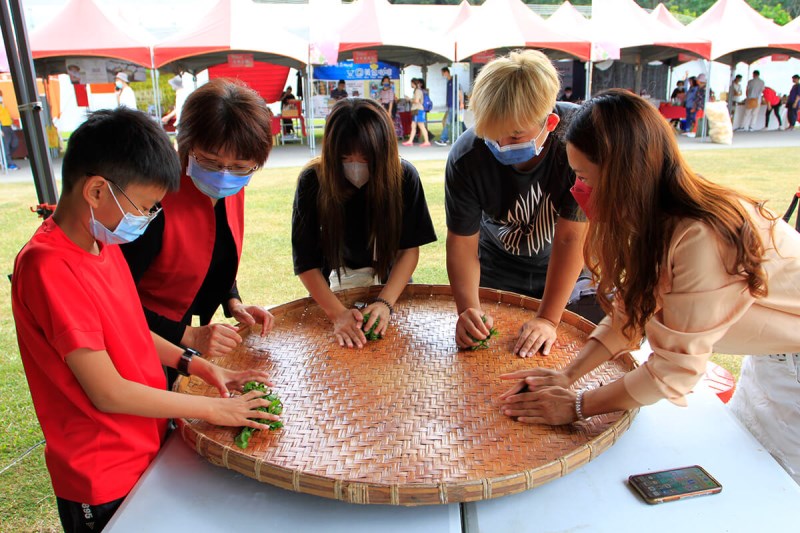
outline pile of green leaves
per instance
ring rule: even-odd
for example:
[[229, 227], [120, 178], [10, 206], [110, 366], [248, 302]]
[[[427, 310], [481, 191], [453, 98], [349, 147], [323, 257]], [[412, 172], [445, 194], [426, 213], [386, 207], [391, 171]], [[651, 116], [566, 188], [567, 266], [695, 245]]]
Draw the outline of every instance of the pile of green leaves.
[[[264, 393], [262, 397], [270, 401], [270, 405], [266, 407], [260, 407], [256, 410], [280, 416], [283, 407], [282, 403], [278, 396], [270, 390], [262, 383], [255, 381], [251, 381], [246, 383], [243, 389], [243, 393], [247, 393], [251, 391], [256, 390]], [[246, 449], [249, 443], [250, 438], [257, 429], [249, 427], [243, 427], [239, 434], [235, 438], [235, 444], [242, 449]], [[265, 419], [256, 419], [257, 422], [268, 425], [270, 430], [278, 429], [283, 427], [282, 421], [276, 421]]]
[[[380, 322], [380, 318], [378, 318], [369, 330], [365, 334], [365, 336], [368, 341], [372, 341], [382, 339], [382, 334], [378, 333], [375, 331], [378, 326]], [[370, 312], [363, 315], [363, 324], [366, 324], [370, 316]]]
[[[478, 344], [469, 348], [474, 351], [481, 349], [485, 349], [489, 348], [489, 341], [494, 337], [498, 336], [499, 332], [496, 328], [492, 327], [489, 331], [489, 335], [484, 339], [477, 339], [470, 335], [470, 337], [474, 342], [478, 342]], [[484, 323], [486, 323], [486, 317], [482, 316], [481, 318]]]

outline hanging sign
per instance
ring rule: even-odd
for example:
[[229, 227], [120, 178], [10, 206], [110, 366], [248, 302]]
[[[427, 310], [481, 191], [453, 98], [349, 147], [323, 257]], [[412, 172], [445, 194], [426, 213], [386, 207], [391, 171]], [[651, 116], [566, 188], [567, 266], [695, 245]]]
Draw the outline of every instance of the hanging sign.
[[489, 50], [487, 51], [480, 52], [470, 57], [473, 63], [483, 64], [487, 63], [491, 61], [495, 58], [495, 50]]
[[314, 68], [314, 79], [321, 80], [379, 80], [384, 76], [389, 76], [390, 79], [399, 79], [400, 73], [399, 68], [393, 65], [381, 62], [369, 64], [360, 64], [344, 61], [332, 66], [318, 66]]
[[699, 58], [690, 54], [680, 53], [678, 55], [678, 61], [682, 63], [686, 62], [690, 62], [695, 60]]
[[378, 57], [377, 50], [360, 50], [356, 51], [353, 51], [353, 63], [363, 64], [378, 63]]
[[789, 60], [789, 55], [787, 54], [772, 54], [770, 59], [774, 62], [784, 62]]
[[253, 54], [243, 53], [245, 54], [228, 54], [228, 65], [233, 68], [252, 68], [254, 64]]

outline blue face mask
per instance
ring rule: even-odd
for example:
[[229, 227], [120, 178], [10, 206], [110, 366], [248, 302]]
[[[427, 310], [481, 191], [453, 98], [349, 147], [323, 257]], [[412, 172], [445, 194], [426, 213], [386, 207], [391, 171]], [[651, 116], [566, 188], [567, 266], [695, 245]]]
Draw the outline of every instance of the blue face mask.
[[543, 148], [544, 143], [537, 145], [536, 139], [546, 127], [546, 123], [540, 131], [529, 141], [522, 143], [500, 146], [496, 141], [489, 139], [484, 139], [485, 143], [496, 159], [503, 165], [512, 165], [524, 163], [532, 159], [540, 154]]
[[152, 218], [145, 215], [134, 215], [123, 210], [110, 187], [108, 187], [118, 207], [123, 214], [123, 218], [112, 232], [101, 223], [95, 219], [91, 206], [90, 211], [91, 217], [90, 226], [92, 234], [96, 241], [100, 242], [107, 245], [128, 243], [133, 241], [143, 234]]
[[235, 175], [226, 170], [220, 171], [213, 171], [205, 169], [198, 164], [194, 157], [190, 155], [188, 159], [188, 164], [187, 173], [191, 178], [197, 188], [206, 195], [214, 199], [219, 199], [236, 194], [245, 186], [249, 183], [252, 175], [240, 176]]

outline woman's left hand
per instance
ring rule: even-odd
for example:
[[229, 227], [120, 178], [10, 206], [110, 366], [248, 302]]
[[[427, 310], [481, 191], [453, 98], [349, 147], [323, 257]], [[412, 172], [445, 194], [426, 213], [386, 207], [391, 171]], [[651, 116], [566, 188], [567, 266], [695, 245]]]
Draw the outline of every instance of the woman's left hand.
[[270, 387], [274, 385], [270, 380], [269, 375], [263, 371], [252, 369], [238, 371], [227, 369], [204, 360], [205, 364], [201, 370], [197, 370], [196, 374], [209, 384], [217, 388], [221, 397], [230, 397], [230, 390], [241, 391], [246, 382], [253, 381], [258, 381]]
[[569, 389], [557, 386], [546, 386], [530, 391], [526, 388], [501, 400], [501, 413], [510, 417], [516, 417], [519, 422], [531, 424], [565, 425], [577, 420], [575, 408], [576, 393]]
[[361, 311], [363, 315], [369, 314], [369, 317], [363, 326], [362, 329], [365, 333], [369, 331], [375, 322], [379, 320], [378, 325], [374, 331], [374, 333], [382, 335], [384, 334], [388, 326], [390, 319], [390, 311], [387, 305], [381, 302], [374, 302]]
[[250, 326], [258, 323], [262, 325], [261, 336], [265, 336], [272, 329], [274, 322], [274, 317], [266, 308], [259, 306], [240, 304], [231, 306], [231, 313], [238, 322], [244, 325]]

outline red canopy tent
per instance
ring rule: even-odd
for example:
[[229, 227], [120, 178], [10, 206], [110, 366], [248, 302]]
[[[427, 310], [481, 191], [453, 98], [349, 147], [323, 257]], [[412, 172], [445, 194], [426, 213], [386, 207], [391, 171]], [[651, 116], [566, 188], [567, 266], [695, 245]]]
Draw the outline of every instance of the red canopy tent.
[[435, 31], [440, 19], [450, 20], [447, 14], [455, 12], [457, 6], [407, 5], [394, 5], [385, 0], [359, 0], [353, 4], [341, 6], [341, 19], [338, 26], [339, 44], [339, 59], [346, 59], [353, 50], [376, 49], [381, 60], [401, 64], [428, 65], [439, 62], [452, 60], [453, 47], [443, 36], [443, 31]]
[[688, 25], [689, 29], [710, 39], [712, 44], [710, 59], [732, 65], [741, 62], [749, 63], [776, 52], [786, 53], [797, 56], [800, 51], [800, 34], [779, 26], [758, 13], [743, 0], [719, 0], [699, 17]]
[[709, 58], [711, 51], [711, 42], [706, 38], [695, 37], [704, 34], [670, 27], [651, 17], [632, 0], [594, 0], [592, 6], [592, 23], [594, 37], [604, 42], [614, 43], [620, 47], [622, 60], [631, 63], [648, 62], [656, 60], [667, 61], [676, 57], [680, 51], [691, 53], [701, 58]]
[[589, 20], [587, 19], [567, 0], [545, 21], [552, 29], [568, 35], [575, 35], [590, 39], [592, 43], [591, 61], [601, 61], [609, 59], [618, 59], [620, 56], [619, 46], [612, 42], [601, 42], [593, 37], [593, 27]]
[[194, 27], [155, 45], [154, 50], [156, 68], [164, 67], [176, 71], [197, 72], [214, 65], [228, 62], [228, 55], [232, 53], [253, 53], [253, 60], [300, 68], [308, 61], [308, 40], [281, 28], [280, 24], [268, 22], [273, 18], [279, 21], [279, 17], [270, 17], [271, 4], [256, 4], [248, 0], [220, 0]]
[[139, 29], [133, 29], [114, 16], [104, 11], [92, 0], [69, 0], [62, 10], [55, 15], [50, 21], [36, 28], [29, 36], [33, 59], [36, 63], [39, 76], [66, 72], [65, 57], [80, 56], [114, 58], [149, 67], [151, 63], [150, 46], [152, 39], [147, 33]]
[[477, 53], [492, 50], [504, 51], [515, 48], [541, 48], [553, 57], [575, 57], [585, 61], [591, 57], [591, 41], [587, 38], [574, 35], [567, 35], [553, 29], [539, 16], [534, 13], [519, 0], [487, 0], [482, 6], [472, 8], [470, 16], [461, 24], [456, 27], [447, 36], [456, 43], [458, 56], [457, 60], [467, 58]]

